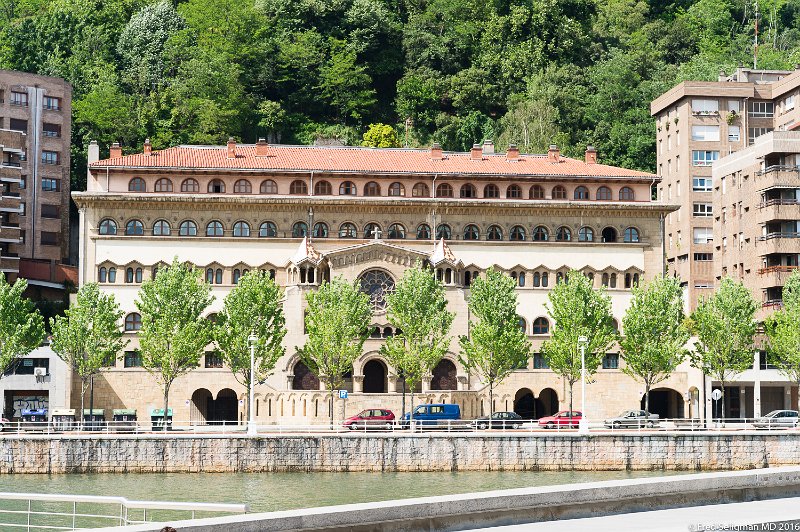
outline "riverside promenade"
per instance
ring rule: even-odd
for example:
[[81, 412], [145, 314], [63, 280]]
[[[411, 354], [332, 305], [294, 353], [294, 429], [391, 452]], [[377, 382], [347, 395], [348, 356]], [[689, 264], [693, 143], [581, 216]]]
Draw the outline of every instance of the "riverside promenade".
[[113, 434], [5, 435], [0, 438], [0, 474], [196, 472], [337, 472], [360, 471], [401, 472], [414, 471], [619, 471], [654, 470], [677, 471], [728, 471], [783, 466], [800, 465], [800, 431], [666, 432], [661, 431], [579, 435], [575, 433], [421, 433], [281, 435], [157, 434]]

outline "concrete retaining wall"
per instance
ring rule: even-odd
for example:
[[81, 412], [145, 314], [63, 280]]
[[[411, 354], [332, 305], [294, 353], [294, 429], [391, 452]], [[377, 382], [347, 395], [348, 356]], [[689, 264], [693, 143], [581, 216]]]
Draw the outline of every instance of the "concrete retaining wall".
[[143, 472], [190, 472], [381, 471], [584, 470], [735, 470], [800, 464], [800, 433], [787, 432], [783, 434], [738, 433], [734, 434], [665, 433], [654, 435], [600, 435], [582, 436], [561, 434], [533, 435], [343, 435], [246, 437], [242, 436], [159, 436], [155, 435], [87, 436], [7, 436], [0, 439], [0, 473]]

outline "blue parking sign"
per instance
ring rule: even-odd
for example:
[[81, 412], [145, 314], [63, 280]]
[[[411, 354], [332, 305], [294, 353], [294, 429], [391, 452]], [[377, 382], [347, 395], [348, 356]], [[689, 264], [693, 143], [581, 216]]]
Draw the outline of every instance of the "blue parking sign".
[[339, 398], [342, 399], [347, 399], [348, 397], [348, 391], [346, 390], [339, 390]]

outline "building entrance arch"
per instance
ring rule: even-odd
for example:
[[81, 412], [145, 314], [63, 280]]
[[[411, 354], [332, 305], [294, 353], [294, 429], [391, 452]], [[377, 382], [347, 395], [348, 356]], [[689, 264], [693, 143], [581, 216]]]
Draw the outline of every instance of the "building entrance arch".
[[526, 419], [535, 419], [535, 400], [532, 391], [526, 388], [522, 388], [516, 392], [514, 403], [514, 412]]
[[[684, 418], [684, 398], [678, 391], [668, 388], [659, 388], [650, 391], [649, 406], [650, 413], [654, 414], [658, 414], [661, 419], [668, 418]], [[643, 396], [641, 400], [641, 409], [645, 409], [645, 397]]]
[[536, 400], [536, 407], [535, 418], [539, 418], [549, 416], [555, 414], [559, 409], [558, 395], [552, 388], [543, 389]]
[[319, 379], [302, 361], [298, 361], [293, 368], [292, 389], [295, 390], [320, 390], [320, 383]]
[[212, 395], [210, 391], [204, 388], [201, 388], [194, 391], [191, 398], [190, 419], [190, 423], [205, 424], [209, 420], [207, 419], [208, 411], [207, 413], [208, 402], [212, 400]]
[[238, 401], [236, 393], [232, 389], [226, 388], [218, 392], [216, 399], [208, 401], [207, 412], [207, 419], [209, 423], [217, 424], [224, 423], [234, 423], [238, 421]]
[[387, 393], [387, 376], [388, 372], [386, 366], [379, 360], [374, 359], [369, 361], [364, 365], [363, 370], [364, 377], [363, 384], [363, 393]]
[[458, 381], [457, 380], [457, 370], [455, 364], [451, 361], [447, 359], [442, 359], [434, 368], [432, 372], [431, 389], [436, 391], [445, 390], [457, 390]]

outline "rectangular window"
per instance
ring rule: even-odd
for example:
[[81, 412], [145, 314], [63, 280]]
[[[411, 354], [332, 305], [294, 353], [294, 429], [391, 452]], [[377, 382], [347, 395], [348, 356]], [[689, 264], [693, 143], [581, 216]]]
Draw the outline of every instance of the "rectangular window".
[[787, 112], [794, 109], [795, 107], [795, 95], [791, 95], [786, 97], [785, 102], [785, 111]]
[[697, 227], [693, 229], [693, 242], [696, 244], [705, 244], [713, 242], [713, 228], [705, 228]]
[[22, 119], [10, 118], [9, 129], [22, 132], [27, 132], [28, 124], [27, 120]]
[[728, 128], [728, 140], [731, 142], [736, 142], [740, 141], [740, 126], [734, 125], [729, 125]]
[[692, 180], [693, 191], [700, 192], [710, 192], [712, 189], [712, 177], [693, 177]]
[[53, 232], [44, 232], [44, 231], [40, 233], [40, 245], [58, 245], [58, 241], [59, 233]]
[[713, 213], [713, 207], [711, 203], [693, 203], [693, 217], [711, 217]]
[[696, 283], [693, 288], [700, 289], [713, 289], [713, 285], [709, 283]]
[[60, 179], [46, 178], [42, 178], [42, 191], [60, 191]]
[[41, 218], [48, 218], [57, 219], [61, 217], [60, 206], [56, 205], [46, 204], [41, 204]]
[[751, 146], [755, 139], [765, 134], [773, 131], [773, 128], [763, 127], [757, 128], [748, 128], [748, 141]]
[[619, 365], [619, 355], [616, 353], [607, 353], [602, 360], [602, 369], [618, 369]]
[[22, 175], [20, 178], [20, 182], [19, 187], [20, 190], [24, 190], [26, 187], [27, 180], [27, 176], [26, 175]]
[[546, 358], [540, 353], [534, 353], [533, 361], [534, 369], [549, 369], [549, 364]]
[[43, 132], [44, 136], [57, 138], [61, 137], [61, 126], [57, 124], [45, 123], [43, 125]]
[[695, 261], [704, 262], [708, 262], [713, 261], [713, 253], [694, 253], [694, 259]]
[[210, 352], [205, 353], [205, 368], [223, 368], [223, 363], [222, 359], [220, 356]]
[[11, 91], [11, 97], [10, 104], [18, 106], [28, 106], [28, 92], [23, 92]]
[[738, 113], [740, 112], [740, 101], [738, 100], [729, 100], [728, 103], [728, 110], [729, 112]]
[[697, 141], [720, 141], [720, 125], [694, 125], [692, 128], [692, 140]]
[[719, 151], [707, 150], [692, 150], [692, 162], [693, 166], [710, 166], [719, 159]]
[[718, 100], [700, 99], [693, 99], [691, 104], [693, 114], [711, 114], [718, 113], [719, 109], [719, 104]]
[[17, 361], [17, 363], [11, 365], [4, 373], [4, 375], [33, 375], [35, 371], [35, 368], [44, 368], [46, 374], [49, 374], [49, 359], [45, 358], [24, 358]]
[[48, 96], [44, 96], [43, 101], [43, 108], [47, 110], [60, 110], [60, 98], [56, 97]]
[[126, 351], [124, 357], [124, 368], [137, 367], [143, 367], [142, 358], [141, 354], [137, 351]]
[[750, 101], [749, 104], [748, 113], [750, 117], [761, 118], [770, 118], [774, 116], [774, 103], [766, 101]]
[[59, 165], [59, 154], [58, 152], [42, 150], [42, 163], [49, 165]]

